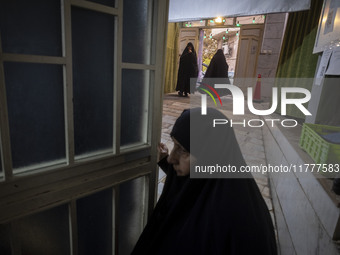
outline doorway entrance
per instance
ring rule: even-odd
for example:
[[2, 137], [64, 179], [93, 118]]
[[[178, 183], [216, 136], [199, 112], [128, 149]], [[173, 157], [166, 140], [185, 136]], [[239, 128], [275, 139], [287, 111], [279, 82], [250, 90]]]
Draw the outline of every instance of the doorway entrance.
[[[177, 77], [178, 66], [180, 57], [187, 44], [191, 42], [194, 46], [197, 54], [199, 71], [199, 81], [203, 78], [206, 70], [212, 58], [218, 49], [222, 49], [224, 53], [228, 66], [228, 74], [231, 84], [234, 84], [233, 80], [238, 68], [248, 70], [249, 74], [252, 67], [255, 75], [257, 64], [257, 58], [250, 58], [256, 61], [249, 64], [239, 57], [244, 55], [237, 52], [244, 51], [247, 44], [243, 43], [242, 48], [239, 42], [248, 39], [255, 40], [251, 35], [256, 36], [256, 32], [249, 32], [253, 29], [261, 30], [257, 39], [259, 45], [261, 45], [265, 15], [254, 16], [231, 18], [225, 18], [210, 20], [203, 20], [180, 23], [180, 29], [178, 35], [177, 54], [173, 54], [172, 61], [177, 61], [177, 66], [176, 70], [170, 69], [172, 74]], [[166, 144], [171, 151], [172, 147], [172, 141], [169, 134], [175, 121], [183, 109], [189, 106], [189, 98], [181, 98], [181, 102], [173, 109], [173, 105], [169, 105], [165, 102], [163, 106], [164, 112], [163, 111], [162, 142]], [[160, 195], [164, 185], [165, 175], [162, 171], [159, 171], [158, 182], [158, 198]], [[169, 94], [168, 97], [177, 99], [177, 94]], [[256, 57], [259, 53], [259, 46], [255, 51]], [[177, 83], [173, 83], [173, 93]]]
[[199, 81], [203, 78], [206, 70], [209, 65], [210, 61], [218, 49], [222, 49], [229, 67], [228, 74], [230, 81], [233, 84], [234, 77], [245, 78], [252, 78], [256, 77], [257, 59], [260, 52], [261, 44], [262, 40], [265, 15], [259, 15], [257, 16], [251, 16], [231, 18], [219, 18], [208, 20], [195, 21], [182, 23], [182, 27], [179, 34], [179, 39], [178, 56], [180, 56], [188, 42], [192, 42], [196, 50], [197, 54], [199, 70]]

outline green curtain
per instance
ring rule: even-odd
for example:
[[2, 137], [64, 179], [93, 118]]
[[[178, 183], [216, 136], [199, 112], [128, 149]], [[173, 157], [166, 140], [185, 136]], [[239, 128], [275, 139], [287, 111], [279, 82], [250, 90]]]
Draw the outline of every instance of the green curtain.
[[179, 30], [180, 28], [178, 23], [168, 23], [167, 47], [166, 52], [166, 61], [165, 80], [164, 93], [167, 93], [174, 92], [176, 87], [177, 78], [178, 52], [178, 46]]
[[[316, 37], [320, 15], [322, 7], [323, 1], [319, 0], [312, 0], [310, 10], [293, 13], [290, 13], [288, 19], [280, 57], [277, 71], [276, 78], [312, 78], [310, 79], [289, 79], [285, 80], [279, 79], [280, 81], [275, 84], [276, 87], [300, 87], [305, 88], [311, 91], [313, 83], [312, 80], [314, 77], [317, 65], [318, 55], [313, 53], [314, 44]], [[287, 105], [287, 115], [298, 118], [304, 119], [305, 115], [297, 108], [293, 105]], [[291, 97], [295, 98], [299, 96], [292, 94]], [[306, 103], [305, 108], [309, 107]]]

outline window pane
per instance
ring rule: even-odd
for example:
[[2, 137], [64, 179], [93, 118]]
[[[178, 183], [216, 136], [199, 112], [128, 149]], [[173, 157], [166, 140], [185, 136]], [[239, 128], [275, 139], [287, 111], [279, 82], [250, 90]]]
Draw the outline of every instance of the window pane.
[[3, 255], [11, 255], [10, 240], [10, 228], [9, 224], [2, 224], [4, 225], [0, 225], [0, 254]]
[[50, 1], [40, 0], [31, 1], [23, 0], [10, 0], [6, 1], [0, 1], [0, 22], [1, 36], [3, 52], [8, 53], [30, 54], [56, 56], [62, 56], [61, 16], [61, 9], [60, 0], [48, 0]]
[[144, 218], [146, 205], [145, 204], [145, 195], [146, 197], [145, 188], [145, 177], [141, 177], [124, 183], [119, 186], [119, 213], [118, 211], [119, 219], [119, 254], [130, 254], [138, 239], [144, 227]]
[[113, 202], [112, 189], [109, 189], [78, 200], [77, 203], [78, 235], [79, 249], [79, 254], [85, 255], [102, 254], [100, 255], [112, 254], [112, 243], [113, 213]]
[[146, 143], [147, 133], [147, 119], [149, 108], [148, 101], [149, 103], [149, 91], [150, 75], [150, 71], [140, 70], [128, 70], [126, 69], [122, 71], [122, 97], [121, 130], [121, 146], [136, 144]]
[[110, 7], [115, 7], [115, 0], [87, 0], [89, 1], [97, 3], [104, 5], [106, 5]]
[[123, 8], [123, 62], [137, 63], [146, 64], [150, 64], [151, 33], [151, 29], [150, 18], [152, 14], [150, 12], [152, 5], [152, 1], [148, 0], [125, 0]]
[[7, 93], [8, 110], [13, 167], [17, 168], [39, 163], [55, 160], [65, 161], [65, 138], [63, 88], [63, 66], [55, 65], [20, 63], [9, 62], [4, 64], [6, 89]]
[[113, 64], [114, 42], [114, 16], [78, 8], [72, 8], [72, 35], [73, 57], [73, 78], [74, 100], [74, 119], [75, 151], [76, 155], [108, 149], [112, 152], [113, 138]]
[[18, 221], [15, 226], [15, 232], [16, 238], [20, 243], [15, 245], [17, 246], [21, 244], [21, 250], [22, 254], [46, 255], [47, 254], [51, 255], [70, 254], [70, 234], [69, 230], [68, 205], [63, 205], [25, 218]]

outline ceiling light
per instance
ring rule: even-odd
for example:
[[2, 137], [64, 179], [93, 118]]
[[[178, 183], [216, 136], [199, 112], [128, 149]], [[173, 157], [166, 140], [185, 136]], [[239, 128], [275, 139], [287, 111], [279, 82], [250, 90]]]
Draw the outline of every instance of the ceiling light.
[[217, 23], [222, 23], [222, 18], [221, 17], [217, 17], [214, 21]]

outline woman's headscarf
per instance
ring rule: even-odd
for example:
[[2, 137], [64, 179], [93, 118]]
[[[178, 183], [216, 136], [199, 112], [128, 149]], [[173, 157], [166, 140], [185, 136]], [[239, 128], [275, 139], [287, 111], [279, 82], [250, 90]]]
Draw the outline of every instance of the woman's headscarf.
[[189, 47], [191, 47], [192, 52], [195, 57], [197, 58], [197, 56], [194, 46], [191, 42], [189, 42], [186, 47], [183, 51], [181, 57], [181, 58], [185, 56], [185, 55], [189, 53]]
[[[182, 146], [196, 158], [195, 164], [200, 166], [201, 164], [206, 165], [231, 165], [239, 168], [246, 165], [241, 152], [232, 127], [230, 127], [229, 123], [220, 125], [214, 125], [214, 120], [222, 120], [225, 122], [229, 122], [229, 119], [219, 111], [213, 108], [207, 108], [207, 112], [206, 115], [202, 115], [201, 108], [190, 109], [184, 110], [180, 116], [176, 121], [170, 135], [174, 137]], [[251, 177], [247, 174], [243, 175], [240, 174], [235, 177]]]
[[[198, 74], [197, 56], [193, 44], [189, 42], [183, 52], [180, 58], [180, 60], [177, 79], [176, 91], [182, 91], [180, 92], [191, 93], [189, 92], [193, 90], [190, 87], [190, 78], [197, 78]], [[189, 52], [189, 47], [191, 47], [192, 51], [193, 52]]]
[[227, 63], [223, 52], [222, 49], [218, 49], [214, 56], [213, 56], [205, 74], [204, 78], [228, 78], [228, 65]]
[[[205, 84], [214, 87], [215, 82], [216, 83], [221, 84], [230, 84], [230, 81], [228, 77], [228, 65], [227, 63], [223, 52], [220, 48], [215, 54], [211, 60], [200, 86], [200, 88], [206, 88]], [[220, 97], [221, 96], [222, 96], [230, 94], [230, 91], [226, 89], [215, 89]], [[213, 92], [212, 95], [216, 97], [216, 96]], [[202, 90], [198, 90], [201, 92], [202, 94]]]

